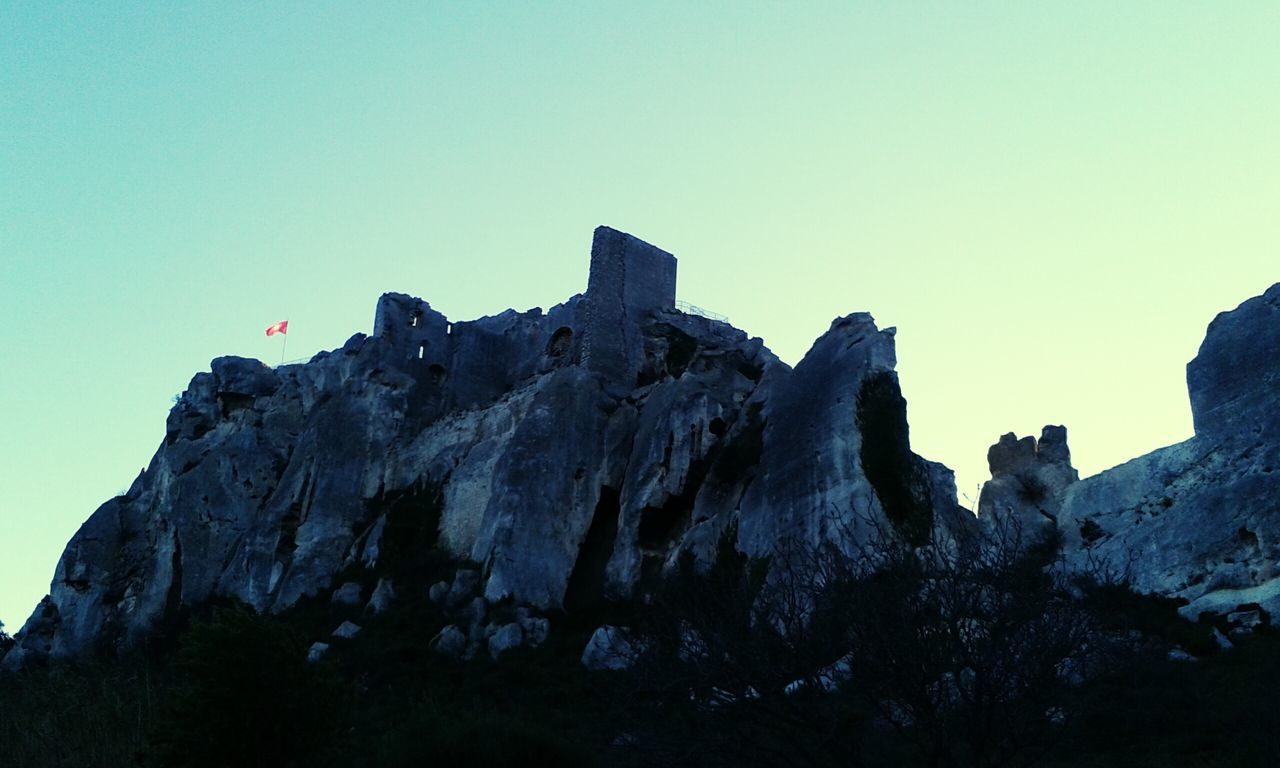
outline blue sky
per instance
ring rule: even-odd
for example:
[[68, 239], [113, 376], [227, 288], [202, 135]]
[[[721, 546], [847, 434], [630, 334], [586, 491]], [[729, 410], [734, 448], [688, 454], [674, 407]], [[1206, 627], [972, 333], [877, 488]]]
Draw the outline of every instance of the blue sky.
[[605, 223], [653, 242], [680, 257], [680, 297], [726, 315], [793, 364], [835, 316], [865, 309], [898, 330], [900, 368], [916, 450], [955, 468], [966, 493], [985, 477], [985, 449], [1001, 433], [1066, 423], [1077, 464], [1087, 475], [1191, 434], [1183, 371], [1212, 316], [1280, 281], [1280, 88], [1280, 5], [1257, 3], [691, 3], [31, 3], [0, 0], [0, 618], [15, 632], [45, 590], [64, 543], [98, 504], [127, 486], [161, 441], [170, 400], [218, 354], [278, 359], [280, 348], [262, 329], [289, 318], [289, 357], [302, 357], [370, 329], [376, 296], [391, 289], [420, 295], [454, 319], [553, 304], [584, 288], [591, 229]]

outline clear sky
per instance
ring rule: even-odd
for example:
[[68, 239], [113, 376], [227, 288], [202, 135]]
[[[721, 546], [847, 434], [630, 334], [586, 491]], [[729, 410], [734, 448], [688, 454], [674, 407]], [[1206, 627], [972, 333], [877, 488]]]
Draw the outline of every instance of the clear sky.
[[160, 443], [171, 398], [216, 355], [235, 354], [278, 360], [280, 348], [262, 329], [289, 318], [289, 358], [305, 356], [370, 330], [377, 295], [390, 289], [420, 295], [455, 320], [555, 303], [585, 288], [591, 229], [609, 223], [677, 254], [681, 297], [727, 316], [794, 364], [835, 316], [864, 309], [898, 330], [899, 367], [916, 451], [954, 467], [967, 494], [985, 477], [985, 450], [1002, 432], [1037, 433], [1044, 423], [1066, 423], [1076, 463], [1086, 475], [1191, 435], [1183, 372], [1211, 318], [1280, 279], [1280, 5], [1273, 2], [739, 3], [65, 3], [0, 1], [0, 618], [15, 632], [45, 591], [64, 543], [99, 503], [126, 488]]

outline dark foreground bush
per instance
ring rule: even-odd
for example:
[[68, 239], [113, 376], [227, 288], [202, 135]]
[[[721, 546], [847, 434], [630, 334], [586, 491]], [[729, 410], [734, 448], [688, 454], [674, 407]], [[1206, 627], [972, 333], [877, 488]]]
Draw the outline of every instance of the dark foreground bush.
[[6, 765], [39, 768], [112, 768], [141, 765], [149, 750], [148, 731], [155, 718], [154, 703], [165, 684], [151, 667], [137, 662], [107, 662], [26, 669], [22, 674], [0, 673], [0, 761]]
[[[509, 652], [500, 660], [449, 661], [429, 652], [428, 640], [448, 619], [407, 589], [394, 611], [382, 616], [355, 616], [365, 628], [353, 643], [336, 642], [323, 663], [305, 663], [306, 648], [343, 619], [339, 609], [317, 603], [271, 618], [232, 605], [188, 624], [174, 649], [134, 661], [53, 666], [0, 675], [0, 760], [22, 768], [268, 766], [403, 768], [422, 766], [1020, 766], [1279, 766], [1280, 638], [1266, 631], [1193, 662], [1169, 662], [1164, 652], [1172, 644], [1198, 647], [1210, 629], [1178, 619], [1173, 602], [1139, 597], [1111, 583], [1078, 598], [1052, 571], [1053, 543], [981, 550], [910, 548], [883, 541], [856, 555], [747, 561], [727, 543], [711, 570], [681, 569], [647, 606], [607, 606], [557, 618], [547, 646]], [[578, 658], [592, 630], [601, 623], [630, 624], [647, 653], [631, 673], [589, 673]], [[1135, 631], [1147, 638], [1121, 655], [1098, 654], [1115, 638], [1133, 638]], [[875, 558], [877, 569], [863, 569], [860, 556]]]
[[156, 765], [219, 768], [226, 766], [270, 767], [313, 766], [321, 754], [337, 721], [338, 690], [336, 683], [306, 661], [307, 641], [283, 621], [258, 614], [241, 605], [216, 610], [209, 619], [196, 622], [184, 635], [173, 663], [173, 681], [151, 730]]
[[1280, 766], [1280, 709], [1276, 705], [1276, 692], [1280, 690], [1280, 636], [1267, 632], [1252, 637], [1236, 638], [1237, 648], [1192, 662], [1150, 658], [1122, 667], [1093, 682], [1082, 694], [1086, 700], [1076, 727], [1047, 764], [1055, 767], [1088, 766], [1099, 768], [1164, 768], [1168, 766], [1193, 766], [1197, 768]]
[[687, 564], [659, 597], [636, 637], [640, 675], [651, 696], [677, 700], [683, 692], [734, 736], [724, 747], [737, 751], [734, 762], [753, 762], [766, 754], [774, 765], [856, 765], [882, 761], [927, 765], [1029, 765], [1055, 747], [1079, 705], [1072, 681], [1115, 664], [1117, 652], [1105, 631], [1076, 596], [1068, 575], [1057, 570], [1057, 537], [1023, 538], [1018, 531], [987, 528], [916, 547], [868, 519], [861, 537], [847, 536], [844, 545], [781, 548], [768, 564], [745, 561], [724, 542], [718, 562], [703, 576]]

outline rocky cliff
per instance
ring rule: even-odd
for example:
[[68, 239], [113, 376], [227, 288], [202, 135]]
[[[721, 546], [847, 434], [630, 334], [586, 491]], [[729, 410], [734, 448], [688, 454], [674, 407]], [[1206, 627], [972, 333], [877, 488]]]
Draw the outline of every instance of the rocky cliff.
[[[1023, 532], [1062, 531], [1068, 565], [1126, 576], [1137, 589], [1183, 599], [1188, 618], [1207, 611], [1257, 623], [1280, 610], [1280, 285], [1216, 318], [1187, 374], [1196, 435], [1083, 481], [1072, 466], [1065, 427], [1047, 426], [1038, 440], [1007, 434], [987, 454], [993, 478], [983, 489], [977, 518], [956, 506], [953, 474], [911, 452], [904, 400], [895, 373], [894, 329], [880, 329], [865, 312], [837, 318], [793, 370], [761, 343], [724, 322], [675, 309], [676, 261], [671, 254], [604, 226], [595, 232], [587, 291], [553, 307], [453, 323], [419, 298], [387, 293], [378, 302], [372, 331], [303, 364], [272, 368], [256, 360], [222, 357], [193, 379], [169, 414], [164, 442], [128, 492], [103, 504], [73, 537], [57, 565], [49, 593], [21, 630], [3, 665], [130, 649], [211, 599], [235, 598], [262, 611], [281, 611], [311, 598], [387, 611], [398, 595], [385, 563], [406, 548], [437, 552], [455, 564], [453, 577], [430, 587], [430, 597], [457, 619], [434, 640], [438, 650], [461, 655], [540, 643], [550, 630], [545, 613], [580, 610], [606, 599], [642, 599], [682, 558], [706, 566], [725, 541], [751, 557], [824, 542], [850, 552], [866, 539], [868, 525], [917, 542], [996, 520], [1013, 520]], [[398, 538], [407, 518], [426, 537]], [[344, 622], [337, 636], [354, 637], [360, 627]]]
[[1192, 620], [1207, 612], [1249, 624], [1280, 613], [1280, 288], [1279, 284], [1212, 320], [1197, 356], [1187, 365], [1187, 381], [1196, 435], [1186, 441], [1153, 452], [1079, 482], [1067, 451], [1065, 428], [1048, 426], [1040, 440], [1005, 435], [989, 454], [993, 479], [983, 489], [979, 512], [984, 515], [1008, 514], [1025, 524], [1057, 524], [1063, 533], [1068, 566], [1100, 572], [1104, 577], [1128, 579], [1137, 590], [1185, 600], [1181, 613]]
[[1280, 288], [1279, 284], [1212, 320], [1197, 356], [1187, 365], [1187, 380], [1196, 434], [1189, 440], [1154, 452], [1070, 486], [1063, 495], [1061, 523], [1077, 562], [1091, 558], [1130, 575], [1136, 588], [1185, 599], [1184, 614], [1248, 612], [1259, 607], [1274, 616], [1280, 612]]
[[[279, 611], [311, 596], [358, 601], [360, 589], [333, 583], [344, 569], [378, 566], [393, 509], [432, 516], [433, 545], [465, 565], [452, 584], [439, 585], [438, 599], [509, 602], [522, 607], [520, 638], [546, 634], [529, 613], [574, 609], [602, 598], [637, 598], [682, 556], [706, 563], [727, 534], [745, 554], [766, 555], [782, 544], [828, 541], [847, 548], [860, 533], [850, 520], [881, 520], [909, 536], [926, 537], [936, 528], [960, 524], [951, 472], [910, 452], [905, 407], [895, 373], [894, 335], [863, 313], [837, 319], [793, 371], [755, 339], [725, 323], [674, 309], [676, 258], [629, 235], [601, 226], [594, 235], [588, 291], [548, 310], [511, 311], [469, 322], [451, 322], [423, 300], [392, 293], [379, 299], [373, 330], [303, 364], [272, 368], [254, 359], [220, 358], [193, 379], [169, 415], [164, 442], [127, 493], [104, 503], [72, 538], [56, 568], [50, 592], [18, 634], [4, 665], [128, 648], [210, 598], [236, 598], [262, 611]], [[375, 592], [382, 606], [396, 590], [388, 582]], [[440, 642], [467, 643], [464, 630]]]

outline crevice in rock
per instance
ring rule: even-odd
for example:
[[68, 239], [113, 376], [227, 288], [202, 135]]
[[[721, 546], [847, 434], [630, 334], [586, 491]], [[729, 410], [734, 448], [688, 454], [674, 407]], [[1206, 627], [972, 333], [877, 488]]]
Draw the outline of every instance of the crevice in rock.
[[695, 338], [680, 330], [670, 326], [667, 326], [663, 329], [668, 340], [668, 346], [665, 361], [668, 373], [674, 378], [680, 378], [693, 360], [698, 350], [698, 343]]
[[436, 548], [443, 505], [442, 488], [439, 484], [421, 481], [401, 491], [389, 492], [379, 499], [374, 500], [373, 509], [367, 510], [366, 518], [376, 520], [379, 511], [385, 509], [386, 521], [379, 544], [378, 571], [398, 582], [411, 583], [422, 574], [430, 571], [439, 555]]
[[709, 456], [691, 461], [680, 493], [670, 496], [661, 507], [645, 507], [641, 512], [638, 530], [638, 542], [641, 549], [662, 552], [669, 548], [690, 525], [694, 503], [706, 477], [713, 458]]
[[250, 407], [254, 400], [254, 396], [229, 392], [224, 392], [217, 395], [217, 401], [223, 418], [227, 418], [236, 413]]
[[570, 612], [588, 609], [600, 603], [604, 597], [604, 584], [607, 565], [612, 555], [617, 534], [620, 511], [620, 491], [607, 485], [601, 487], [599, 500], [594, 511], [586, 536], [579, 547], [578, 555], [568, 581], [563, 603], [566, 610]]
[[763, 453], [763, 445], [764, 421], [761, 417], [762, 406], [759, 402], [751, 404], [740, 418], [746, 420], [736, 432], [730, 432], [729, 440], [719, 450], [712, 473], [715, 479], [723, 483], [730, 483], [746, 480], [758, 465]]
[[857, 395], [856, 416], [862, 435], [860, 458], [865, 473], [874, 490], [887, 518], [897, 531], [913, 544], [922, 544], [928, 540], [933, 524], [930, 482], [922, 460], [910, 450], [906, 406], [896, 379], [890, 372], [877, 372], [865, 378]]
[[173, 552], [171, 558], [171, 581], [166, 596], [164, 615], [165, 622], [171, 624], [177, 621], [180, 615], [182, 602], [183, 578], [183, 569], [181, 540], [176, 529], [172, 532], [173, 540]]
[[313, 485], [314, 477], [312, 470], [308, 469], [304, 477], [300, 491], [288, 507], [280, 522], [280, 533], [278, 537], [275, 558], [276, 562], [285, 563], [290, 560], [297, 546], [296, 541], [297, 530], [304, 517], [304, 512], [314, 493]]

